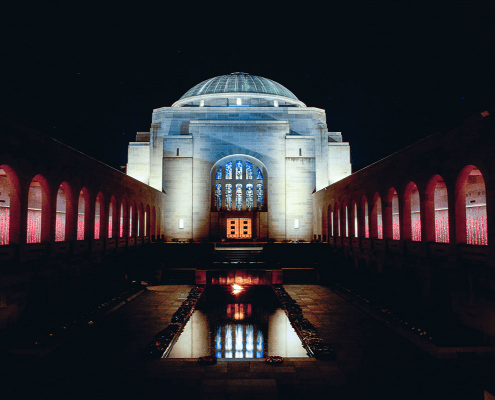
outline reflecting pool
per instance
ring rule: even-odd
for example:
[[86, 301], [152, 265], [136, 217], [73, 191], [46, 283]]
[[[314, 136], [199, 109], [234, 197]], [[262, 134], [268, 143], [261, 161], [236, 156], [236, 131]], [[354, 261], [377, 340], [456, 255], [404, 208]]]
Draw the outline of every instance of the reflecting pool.
[[285, 357], [308, 357], [307, 353], [289, 321], [279, 302], [270, 286], [247, 286], [241, 291], [234, 293], [230, 286], [208, 286], [205, 291], [195, 310], [167, 358], [195, 358], [212, 354], [218, 358], [235, 359], [258, 359], [274, 355]]

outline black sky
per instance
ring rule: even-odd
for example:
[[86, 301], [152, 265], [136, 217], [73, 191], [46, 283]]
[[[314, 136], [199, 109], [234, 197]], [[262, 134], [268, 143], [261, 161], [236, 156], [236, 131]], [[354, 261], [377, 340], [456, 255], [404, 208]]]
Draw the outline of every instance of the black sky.
[[205, 2], [199, 7], [192, 2], [130, 3], [45, 1], [18, 3], [3, 7], [1, 30], [1, 114], [38, 130], [116, 168], [126, 163], [127, 143], [134, 140], [136, 131], [149, 131], [152, 109], [170, 105], [196, 84], [211, 77], [241, 71], [270, 78], [285, 86], [307, 105], [326, 109], [328, 130], [342, 132], [344, 141], [350, 141], [353, 164], [358, 168], [376, 161], [438, 130], [460, 125], [462, 120], [495, 104], [495, 54], [494, 3], [416, 1], [299, 3]]

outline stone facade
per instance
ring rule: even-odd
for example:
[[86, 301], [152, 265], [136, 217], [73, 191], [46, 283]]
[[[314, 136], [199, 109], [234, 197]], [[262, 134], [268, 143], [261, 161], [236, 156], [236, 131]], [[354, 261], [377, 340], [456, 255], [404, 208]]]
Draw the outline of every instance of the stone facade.
[[[147, 133], [138, 133], [136, 141], [129, 144], [127, 174], [167, 194], [167, 199], [162, 219], [162, 226], [166, 239], [220, 240], [226, 237], [225, 218], [251, 218], [253, 222], [252, 237], [260, 240], [273, 239], [310, 240], [313, 234], [312, 193], [351, 174], [349, 143], [342, 143], [341, 132], [328, 132], [324, 110], [307, 107], [295, 97], [282, 96], [275, 93], [291, 93], [277, 83], [279, 90], [273, 93], [247, 92], [195, 92], [182, 98], [171, 107], [163, 107], [153, 111], [151, 131]], [[215, 171], [230, 157], [235, 155], [239, 159], [250, 160], [263, 167], [265, 174], [263, 181], [265, 195], [263, 209], [246, 210], [245, 189], [243, 185], [243, 210], [232, 211], [214, 208]], [[240, 83], [236, 90], [243, 90], [241, 84], [252, 75], [237, 74]], [[255, 76], [266, 84], [266, 79]], [[231, 184], [237, 184], [235, 176]], [[296, 218], [299, 225], [296, 229]]]

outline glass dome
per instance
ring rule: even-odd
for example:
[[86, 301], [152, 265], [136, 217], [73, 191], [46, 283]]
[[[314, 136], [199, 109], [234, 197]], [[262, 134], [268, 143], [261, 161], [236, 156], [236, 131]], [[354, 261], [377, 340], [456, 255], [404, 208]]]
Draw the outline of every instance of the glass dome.
[[278, 95], [297, 100], [297, 98], [293, 93], [283, 86], [276, 82], [266, 78], [252, 75], [242, 72], [236, 72], [228, 75], [220, 76], [203, 81], [192, 88], [182, 96], [180, 100], [194, 96], [219, 93], [235, 93], [239, 92], [246, 93], [257, 93]]

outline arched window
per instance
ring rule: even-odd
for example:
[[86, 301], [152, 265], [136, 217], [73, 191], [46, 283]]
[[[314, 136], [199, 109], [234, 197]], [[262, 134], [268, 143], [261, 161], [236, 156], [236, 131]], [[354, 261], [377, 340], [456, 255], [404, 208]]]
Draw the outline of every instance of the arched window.
[[101, 222], [103, 219], [103, 208], [104, 202], [103, 193], [99, 192], [96, 199], [95, 206], [95, 210], [94, 231], [94, 239], [100, 239], [102, 235], [101, 234]]
[[[44, 178], [37, 174], [30, 185], [28, 193], [28, 208], [27, 243], [38, 243], [42, 241], [42, 237], [44, 236], [44, 240], [49, 240], [46, 236], [46, 232], [49, 232], [49, 217], [49, 207], [48, 194], [43, 187]], [[45, 235], [43, 235], [43, 231], [45, 231]]]
[[372, 238], [383, 239], [383, 227], [382, 206], [382, 202], [380, 197], [377, 192], [374, 197], [373, 206], [371, 214], [370, 234]]
[[342, 205], [342, 211], [344, 220], [344, 224], [342, 228], [343, 228], [345, 237], [349, 237], [349, 217], [348, 206], [346, 202], [345, 201]]
[[109, 204], [108, 217], [108, 232], [107, 236], [109, 239], [113, 237], [114, 221], [114, 216], [116, 199], [113, 195]]
[[145, 225], [143, 207], [142, 203], [139, 203], [138, 209], [137, 224], [137, 236], [140, 237], [144, 236], [144, 227]]
[[389, 220], [387, 222], [387, 229], [392, 228], [391, 231], [387, 231], [386, 236], [390, 237], [394, 240], [400, 240], [400, 227], [399, 208], [399, 204], [397, 192], [394, 188], [391, 188], [388, 193], [388, 204], [391, 204], [391, 208], [387, 207], [388, 216]]
[[127, 203], [125, 199], [122, 199], [121, 202], [120, 206], [119, 221], [119, 237], [121, 238], [125, 237], [126, 218], [127, 216]]
[[328, 205], [328, 222], [329, 236], [334, 236], [334, 222], [333, 211], [331, 205]]
[[251, 211], [255, 209], [262, 211], [267, 209], [266, 204], [266, 183], [263, 177], [264, 173], [263, 166], [256, 160], [250, 157], [241, 155], [237, 155], [222, 160], [212, 169], [212, 210], [217, 211]]
[[369, 239], [370, 235], [369, 222], [369, 217], [368, 204], [366, 196], [362, 196], [362, 206], [364, 218], [364, 237]]
[[9, 244], [10, 240], [10, 221], [11, 193], [11, 183], [9, 179], [5, 170], [0, 167], [0, 245], [5, 245]]
[[354, 229], [354, 237], [358, 237], [359, 230], [358, 229], [358, 215], [357, 204], [358, 203], [354, 202], [353, 207], [353, 211]]
[[78, 207], [77, 230], [77, 240], [84, 240], [85, 238], [85, 220], [86, 202], [84, 190], [84, 188], [80, 191], [78, 199]]
[[152, 236], [156, 236], [157, 235], [156, 222], [156, 210], [154, 205], [151, 210], [151, 234]]
[[338, 237], [339, 236], [340, 238], [341, 234], [341, 216], [340, 207], [337, 202], [337, 204], [335, 206], [335, 221], [336, 227], [335, 231]]
[[405, 239], [410, 239], [413, 241], [421, 241], [421, 224], [420, 201], [418, 188], [414, 182], [410, 182], [406, 187], [404, 194], [404, 210], [403, 219]]
[[56, 204], [56, 211], [55, 234], [55, 241], [57, 242], [66, 240], [66, 231], [67, 209], [67, 185], [64, 181], [60, 186], [57, 193]]
[[471, 165], [465, 167], [460, 174], [456, 186], [456, 219], [458, 242], [476, 245], [488, 245], [487, 228], [486, 193], [485, 181], [480, 171], [477, 167]]
[[134, 215], [133, 214], [134, 210], [133, 203], [135, 202], [132, 202], [129, 207], [129, 212], [128, 217], [129, 219], [128, 234], [129, 237], [132, 237], [134, 232], [133, 231], [133, 219]]
[[448, 197], [447, 188], [445, 183], [442, 178], [438, 176], [434, 188], [434, 214], [435, 236], [435, 241], [442, 243], [449, 243], [449, 228]]
[[149, 205], [147, 205], [145, 210], [144, 219], [144, 235], [148, 237], [150, 237], [151, 233], [150, 225], [150, 209]]

